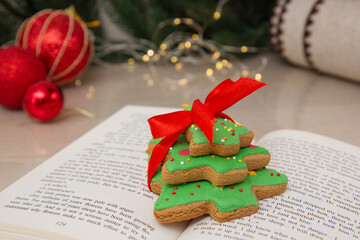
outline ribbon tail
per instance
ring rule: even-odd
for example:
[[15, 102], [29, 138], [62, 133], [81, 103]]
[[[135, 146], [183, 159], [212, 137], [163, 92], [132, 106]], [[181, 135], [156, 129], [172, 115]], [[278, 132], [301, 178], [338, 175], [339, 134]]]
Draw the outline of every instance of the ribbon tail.
[[158, 167], [167, 153], [169, 149], [174, 143], [182, 131], [179, 131], [175, 133], [165, 137], [156, 145], [152, 152], [149, 162], [148, 167], [147, 184], [150, 191], [151, 191], [150, 185], [152, 177], [153, 177]]
[[205, 103], [211, 101], [211, 99], [215, 97], [227, 88], [231, 86], [235, 83], [230, 79], [226, 79], [216, 86], [207, 96], [205, 100]]
[[231, 106], [258, 89], [267, 84], [266, 83], [260, 82], [250, 78], [241, 78], [234, 82], [227, 80], [223, 82], [225, 83], [220, 84], [212, 91], [210, 96], [208, 96], [204, 104], [213, 114], [216, 114], [223, 111]]
[[203, 105], [199, 99], [198, 99], [193, 102], [191, 113], [192, 120], [200, 127], [206, 137], [209, 141], [212, 146], [213, 144], [213, 127], [215, 122], [215, 118], [213, 114]]

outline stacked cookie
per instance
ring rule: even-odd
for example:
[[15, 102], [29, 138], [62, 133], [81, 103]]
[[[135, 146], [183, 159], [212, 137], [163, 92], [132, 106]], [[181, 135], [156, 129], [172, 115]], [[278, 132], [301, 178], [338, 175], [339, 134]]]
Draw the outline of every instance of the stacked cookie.
[[[258, 210], [258, 200], [277, 195], [285, 191], [287, 183], [287, 177], [283, 174], [265, 168], [270, 160], [270, 155], [267, 150], [259, 146], [251, 145], [254, 134], [245, 127], [224, 118], [217, 118], [214, 127], [213, 144], [212, 146], [199, 127], [195, 123], [188, 127], [185, 132], [180, 135], [163, 160], [163, 164], [152, 179], [150, 186], [152, 191], [160, 195], [154, 207], [154, 215], [159, 222], [175, 222], [194, 218], [204, 214], [210, 214], [216, 221], [223, 222], [252, 214]], [[147, 152], [151, 154], [152, 150], [161, 139], [152, 139], [149, 144]]]

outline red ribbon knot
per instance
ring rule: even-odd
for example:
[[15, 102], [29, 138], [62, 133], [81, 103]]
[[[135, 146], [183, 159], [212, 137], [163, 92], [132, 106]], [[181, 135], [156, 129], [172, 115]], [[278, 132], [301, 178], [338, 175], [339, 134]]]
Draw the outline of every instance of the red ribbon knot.
[[148, 167], [148, 176], [147, 183], [150, 190], [150, 183], [155, 172], [170, 148], [175, 142], [179, 135], [189, 126], [194, 123], [201, 129], [209, 141], [212, 146], [213, 142], [213, 128], [215, 121], [215, 117], [223, 117], [232, 120], [231, 118], [222, 112], [223, 111], [266, 84], [249, 78], [241, 78], [234, 82], [229, 79], [225, 80], [214, 88], [208, 95], [205, 100], [204, 105], [198, 98], [193, 102], [191, 111], [185, 110], [154, 116], [148, 120], [153, 138], [163, 138], [155, 147], [152, 152]]

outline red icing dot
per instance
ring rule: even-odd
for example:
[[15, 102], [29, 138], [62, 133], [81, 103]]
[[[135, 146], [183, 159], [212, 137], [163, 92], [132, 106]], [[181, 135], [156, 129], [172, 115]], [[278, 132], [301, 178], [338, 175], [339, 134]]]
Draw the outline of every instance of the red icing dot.
[[217, 122], [216, 118], [215, 121], [216, 122]]
[[181, 140], [179, 143], [182, 144]]
[[230, 135], [234, 136], [236, 134], [234, 132]]
[[221, 125], [224, 125], [224, 122], [222, 122]]
[[241, 192], [243, 192], [243, 189], [241, 188], [238, 190]]
[[264, 166], [263, 169], [266, 169], [266, 166]]
[[174, 190], [178, 190], [178, 187], [174, 187]]
[[232, 132], [235, 132], [235, 129], [232, 129]]
[[280, 173], [277, 173], [277, 176], [280, 176]]
[[269, 174], [272, 176], [273, 176], [273, 173]]
[[174, 195], [177, 193], [174, 191], [171, 193]]
[[174, 158], [171, 158], [170, 161], [174, 161]]
[[189, 155], [189, 150], [187, 149], [182, 149], [184, 150], [180, 150], [179, 153], [181, 155]]
[[190, 191], [190, 195], [193, 195], [195, 193], [191, 192]]
[[254, 145], [249, 145], [248, 148], [256, 148], [258, 146]]
[[230, 186], [230, 189], [234, 189], [234, 187], [232, 186]]
[[197, 184], [197, 187], [200, 188], [200, 186], [201, 185]]

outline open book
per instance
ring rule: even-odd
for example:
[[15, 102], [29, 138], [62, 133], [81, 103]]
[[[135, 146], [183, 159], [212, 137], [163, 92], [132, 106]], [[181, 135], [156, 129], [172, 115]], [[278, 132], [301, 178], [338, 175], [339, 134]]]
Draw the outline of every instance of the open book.
[[268, 149], [272, 155], [269, 167], [285, 173], [289, 179], [288, 189], [282, 195], [259, 201], [259, 210], [256, 214], [226, 223], [218, 223], [208, 216], [199, 217], [191, 221], [169, 224], [158, 223], [153, 216], [153, 206], [158, 196], [147, 189], [146, 178], [148, 157], [145, 151], [151, 136], [146, 119], [158, 114], [174, 111], [176, 109], [138, 106], [127, 106], [84, 135], [0, 193], [0, 239], [167, 239], [334, 239], [360, 239], [360, 148], [315, 134], [292, 130], [281, 130], [270, 133], [259, 140], [258, 144]]

